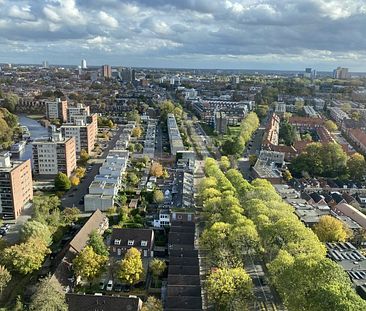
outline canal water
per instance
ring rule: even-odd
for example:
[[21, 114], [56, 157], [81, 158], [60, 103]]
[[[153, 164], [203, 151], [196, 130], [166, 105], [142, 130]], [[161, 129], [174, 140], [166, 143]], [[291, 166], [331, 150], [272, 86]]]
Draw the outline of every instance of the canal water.
[[[18, 115], [20, 125], [27, 126], [30, 132], [32, 140], [36, 140], [44, 137], [48, 137], [48, 132], [47, 128], [44, 127], [37, 121], [24, 115]], [[19, 158], [22, 160], [32, 159], [32, 144], [28, 143], [25, 148], [23, 152], [20, 153]]]

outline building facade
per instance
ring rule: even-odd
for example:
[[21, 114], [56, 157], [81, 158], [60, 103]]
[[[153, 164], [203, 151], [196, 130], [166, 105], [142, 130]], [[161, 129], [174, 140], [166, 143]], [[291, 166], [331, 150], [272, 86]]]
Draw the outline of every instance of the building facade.
[[0, 216], [4, 219], [16, 219], [21, 213], [24, 208], [30, 203], [33, 198], [33, 186], [31, 170], [31, 160], [23, 161], [10, 161], [10, 152], [2, 152], [0, 155]]
[[67, 108], [68, 104], [66, 100], [61, 100], [61, 99], [57, 97], [55, 101], [47, 101], [46, 104], [46, 115], [47, 119], [59, 119], [63, 122], [67, 122]]
[[60, 137], [57, 139], [52, 139], [48, 141], [38, 141], [32, 143], [32, 148], [33, 170], [34, 174], [39, 175], [55, 175], [61, 172], [65, 174], [70, 178], [71, 174], [76, 167], [76, 143], [74, 137], [64, 139]]

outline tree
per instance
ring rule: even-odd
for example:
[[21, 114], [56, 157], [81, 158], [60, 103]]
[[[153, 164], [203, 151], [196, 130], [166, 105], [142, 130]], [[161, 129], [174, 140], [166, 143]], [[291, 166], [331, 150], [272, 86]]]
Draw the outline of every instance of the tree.
[[164, 195], [162, 191], [160, 190], [155, 190], [153, 194], [153, 201], [158, 204], [162, 203], [164, 200]]
[[139, 282], [143, 276], [144, 272], [140, 252], [136, 248], [132, 247], [126, 253], [124, 258], [121, 262], [117, 273], [120, 280], [131, 285], [135, 284]]
[[14, 306], [12, 310], [13, 311], [24, 311], [25, 309], [25, 308], [20, 295], [18, 295], [16, 299], [15, 305]]
[[133, 137], [140, 138], [142, 134], [142, 130], [141, 127], [134, 127], [131, 133], [132, 138]]
[[162, 102], [160, 105], [160, 114], [161, 118], [163, 121], [167, 119], [167, 115], [170, 113], [174, 113], [175, 105], [170, 101], [169, 100]]
[[289, 170], [287, 169], [282, 172], [282, 176], [283, 178], [286, 182], [291, 180], [293, 178]]
[[320, 218], [318, 223], [314, 227], [314, 231], [322, 242], [345, 242], [347, 238], [348, 238], [350, 234], [347, 229], [342, 222], [334, 217], [329, 215], [325, 215]]
[[136, 145], [135, 143], [135, 148], [136, 152], [142, 152], [143, 148], [143, 145], [139, 143], [137, 143]]
[[6, 268], [5, 266], [0, 265], [0, 294], [1, 294], [3, 290], [11, 279], [12, 278], [10, 273]]
[[78, 208], [74, 207], [71, 208], [67, 207], [61, 212], [61, 215], [62, 221], [64, 225], [70, 225], [75, 222], [80, 218], [81, 214], [80, 210]]
[[134, 152], [135, 150], [135, 145], [132, 143], [130, 143], [128, 147], [128, 149], [130, 152]]
[[354, 153], [347, 161], [347, 165], [350, 178], [354, 180], [361, 181], [365, 175], [366, 171], [366, 162], [363, 155], [362, 155], [358, 153]]
[[158, 279], [166, 269], [167, 265], [166, 265], [165, 261], [154, 258], [150, 263], [149, 267], [153, 278], [155, 282], [158, 280]]
[[279, 133], [280, 138], [284, 141], [285, 144], [289, 146], [291, 145], [295, 142], [296, 138], [296, 128], [286, 121], [283, 121], [281, 124], [280, 128]]
[[49, 276], [43, 279], [42, 278], [37, 286], [36, 292], [33, 295], [31, 299], [31, 303], [29, 307], [29, 311], [47, 311], [51, 310], [56, 311], [68, 311], [68, 306], [65, 299], [65, 294], [63, 290], [59, 284]]
[[88, 245], [92, 247], [95, 253], [102, 256], [109, 256], [109, 253], [108, 248], [104, 242], [102, 235], [100, 234], [95, 230], [93, 230], [89, 236]]
[[45, 257], [50, 251], [44, 241], [38, 239], [32, 238], [26, 242], [14, 245], [8, 248], [3, 251], [3, 258], [7, 265], [8, 266], [22, 274], [27, 274], [33, 272], [41, 267]]
[[75, 187], [79, 185], [80, 184], [80, 180], [79, 178], [75, 176], [71, 176], [70, 179], [71, 186]]
[[155, 162], [151, 165], [150, 170], [150, 175], [158, 177], [158, 178], [162, 176], [163, 174], [163, 167], [160, 163], [156, 162]]
[[134, 186], [136, 186], [138, 184], [139, 180], [139, 179], [136, 174], [132, 172], [128, 172], [127, 177], [128, 182]]
[[163, 311], [163, 307], [161, 301], [156, 298], [152, 296], [149, 296], [146, 302], [144, 302], [142, 307], [141, 311]]
[[80, 152], [80, 159], [84, 164], [88, 161], [90, 157], [88, 153], [85, 149], [82, 149]]
[[336, 124], [331, 120], [327, 120], [326, 122], [325, 120], [325, 126], [329, 132], [333, 132], [337, 131], [338, 128]]
[[351, 104], [347, 102], [348, 103], [343, 103], [341, 107], [341, 108], [344, 112], [349, 113], [352, 108], [352, 105]]
[[76, 275], [81, 277], [81, 278], [86, 280], [91, 281], [101, 274], [104, 267], [108, 259], [108, 257], [97, 254], [93, 249], [92, 246], [86, 246], [76, 257], [73, 261], [73, 268]]
[[20, 231], [20, 236], [22, 241], [25, 242], [29, 240], [30, 239], [34, 238], [42, 240], [46, 245], [50, 245], [52, 242], [52, 238], [51, 233], [47, 225], [44, 224], [40, 222], [33, 220], [28, 220], [23, 226]]
[[234, 306], [241, 306], [241, 310], [245, 309], [246, 300], [250, 298], [252, 294], [252, 282], [250, 277], [243, 268], [219, 268], [211, 273], [208, 278], [206, 283], [206, 287], [209, 301], [214, 304], [216, 310], [232, 310]]
[[55, 185], [55, 189], [58, 191], [66, 191], [70, 189], [71, 187], [71, 183], [69, 179], [65, 173], [59, 172], [56, 176], [54, 181]]
[[163, 171], [163, 176], [162, 174], [163, 179], [165, 179], [169, 178], [169, 174], [167, 170], [165, 168]]
[[249, 156], [249, 160], [250, 166], [254, 166], [256, 163], [258, 158], [257, 155], [253, 154], [250, 154]]
[[79, 167], [79, 166], [75, 169], [75, 173], [76, 177], [78, 177], [80, 179], [84, 177], [85, 175], [86, 170], [85, 167]]
[[3, 103], [3, 107], [7, 109], [8, 109], [9, 112], [14, 113], [16, 109], [17, 103], [18, 105], [19, 97], [15, 94], [10, 93], [6, 95]]
[[111, 130], [114, 126], [114, 125], [113, 121], [109, 119], [108, 122], [108, 126]]
[[220, 168], [224, 171], [228, 171], [226, 170], [230, 169], [231, 164], [229, 158], [226, 156], [221, 156], [220, 163]]

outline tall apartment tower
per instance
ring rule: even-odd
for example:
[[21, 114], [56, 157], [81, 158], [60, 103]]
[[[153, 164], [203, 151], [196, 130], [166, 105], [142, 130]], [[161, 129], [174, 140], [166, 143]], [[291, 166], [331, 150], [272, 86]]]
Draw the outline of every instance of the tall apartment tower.
[[81, 69], [87, 69], [87, 64], [85, 59], [82, 59], [81, 64]]
[[66, 123], [61, 126], [61, 130], [63, 137], [68, 138], [74, 137], [76, 144], [76, 152], [79, 154], [83, 149], [89, 153], [94, 149], [94, 147], [96, 136], [95, 124], [94, 122], [87, 124], [82, 120], [76, 120], [75, 124]]
[[349, 73], [348, 68], [337, 67], [333, 72], [333, 78], [338, 79], [348, 79], [350, 77]]
[[47, 119], [59, 119], [63, 122], [67, 122], [67, 110], [68, 104], [66, 100], [61, 100], [61, 99], [57, 97], [55, 101], [47, 101], [46, 104], [46, 115]]
[[53, 176], [60, 172], [65, 173], [69, 178], [76, 167], [76, 142], [74, 137], [67, 138], [63, 138], [60, 132], [52, 131], [51, 134], [50, 139], [46, 141], [37, 141], [32, 143], [32, 147], [33, 171], [35, 175], [42, 175]]
[[111, 66], [109, 65], [103, 65], [102, 68], [103, 77], [106, 78], [110, 78], [112, 77], [112, 73]]
[[4, 219], [16, 219], [21, 213], [24, 208], [30, 203], [33, 198], [33, 186], [31, 168], [31, 160], [23, 161], [11, 161], [9, 152], [2, 152], [0, 155], [0, 216]]

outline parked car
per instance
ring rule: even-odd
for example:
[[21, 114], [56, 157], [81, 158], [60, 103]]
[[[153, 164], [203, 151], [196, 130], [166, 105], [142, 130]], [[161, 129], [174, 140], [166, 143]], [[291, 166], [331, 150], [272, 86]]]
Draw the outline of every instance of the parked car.
[[117, 283], [114, 287], [114, 291], [119, 292], [123, 291], [122, 290], [122, 284]]
[[107, 291], [112, 291], [113, 287], [113, 281], [111, 280], [109, 280], [107, 285], [106, 288]]
[[5, 236], [7, 233], [8, 232], [4, 229], [0, 229], [0, 234], [1, 236]]
[[99, 284], [99, 289], [103, 290], [105, 285], [105, 280], [101, 280]]

